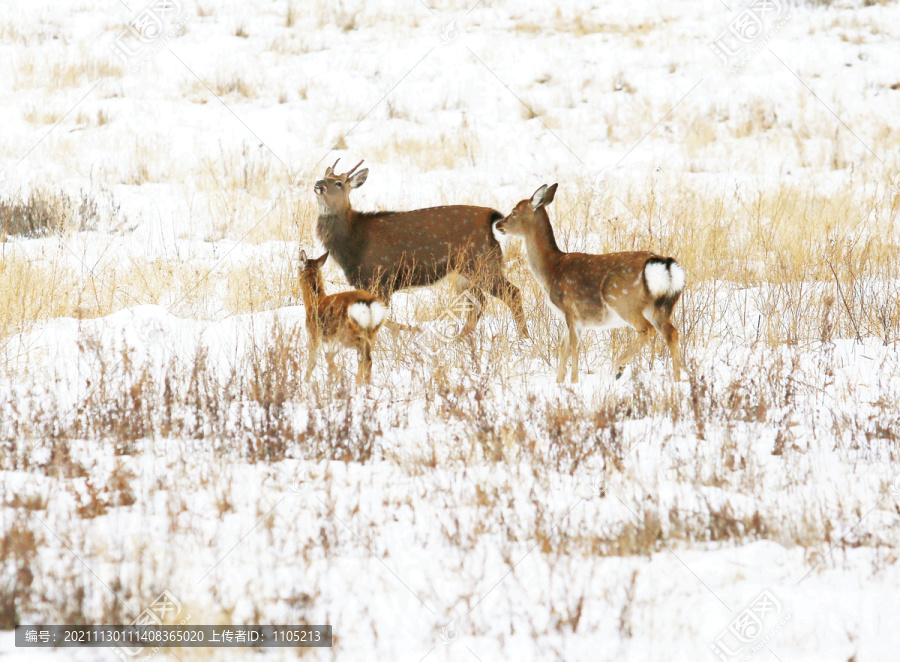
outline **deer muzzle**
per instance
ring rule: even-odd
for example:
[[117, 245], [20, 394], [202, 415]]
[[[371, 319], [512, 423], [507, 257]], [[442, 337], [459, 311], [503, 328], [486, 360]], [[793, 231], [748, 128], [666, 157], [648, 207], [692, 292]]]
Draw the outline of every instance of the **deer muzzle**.
[[320, 195], [324, 194], [326, 189], [326, 184], [324, 180], [320, 180], [315, 183], [314, 188], [315, 194]]
[[507, 218], [505, 217], [501, 219], [494, 224], [494, 229], [500, 233], [505, 235], [506, 233], [505, 225]]

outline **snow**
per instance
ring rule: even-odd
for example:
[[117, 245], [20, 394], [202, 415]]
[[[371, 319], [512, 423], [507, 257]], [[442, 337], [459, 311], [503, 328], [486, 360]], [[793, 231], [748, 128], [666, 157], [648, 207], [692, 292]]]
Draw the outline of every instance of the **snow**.
[[[508, 309], [490, 303], [472, 345], [379, 331], [371, 387], [344, 391], [321, 380], [286, 397], [288, 432], [267, 433], [268, 413], [248, 387], [284, 378], [264, 357], [284, 333], [288, 356], [305, 364], [304, 308], [282, 287], [253, 310], [234, 312], [232, 275], [254, 269], [292, 275], [299, 244], [314, 253], [312, 184], [339, 155], [347, 167], [365, 157], [369, 180], [352, 195], [356, 209], [404, 209], [459, 202], [508, 210], [540, 185], [561, 182], [550, 215], [567, 250], [600, 250], [608, 227], [627, 234], [647, 224], [628, 207], [650, 189], [660, 199], [683, 188], [752, 202], [783, 184], [827, 196], [849, 185], [862, 196], [891, 197], [890, 181], [898, 169], [900, 4], [786, 3], [791, 18], [737, 74], [727, 71], [709, 45], [737, 13], [716, 2], [499, 2], [295, 1], [289, 27], [287, 1], [184, 3], [186, 22], [141, 66], [117, 61], [110, 48], [140, 5], [97, 0], [0, 2], [0, 7], [0, 172], [0, 198], [42, 186], [107, 199], [98, 228], [45, 238], [7, 237], [0, 258], [77, 274], [85, 300], [112, 301], [108, 315], [51, 316], [19, 324], [0, 340], [0, 492], [5, 540], [18, 525], [36, 532], [31, 601], [18, 607], [24, 622], [58, 622], [64, 617], [131, 622], [164, 588], [177, 595], [192, 623], [331, 623], [336, 646], [301, 651], [311, 659], [486, 660], [718, 660], [711, 648], [765, 590], [780, 604], [763, 622], [767, 643], [752, 659], [868, 662], [897, 659], [900, 521], [900, 367], [895, 320], [883, 331], [771, 343], [766, 336], [821, 326], [803, 306], [836, 294], [831, 282], [799, 280], [795, 306], [772, 310], [782, 283], [687, 277], [679, 323], [693, 380], [672, 385], [668, 355], [645, 356], [616, 381], [610, 365], [623, 336], [587, 335], [579, 385], [555, 384], [559, 324], [540, 301], [520, 260], [506, 265], [523, 289], [533, 341], [517, 340]], [[147, 374], [160, 391], [168, 374], [190, 374], [202, 355], [222, 419], [185, 406], [175, 413], [186, 432], [127, 439], [109, 433], [64, 438], [73, 476], [54, 468], [55, 426], [98, 430]], [[113, 660], [110, 650], [15, 649], [12, 631], [2, 631], [3, 660]], [[448, 298], [444, 286], [394, 296], [389, 317], [411, 324]], [[294, 659], [292, 650], [181, 649], [177, 659]], [[896, 313], [897, 276], [860, 279], [861, 297]], [[890, 218], [860, 219], [860, 227], [897, 247], [896, 204]], [[121, 479], [129, 489], [108, 491], [96, 517], [79, 514], [94, 488]], [[18, 561], [3, 551], [0, 592], [10, 601]], [[576, 201], [593, 191], [607, 207], [583, 219]], [[653, 212], [662, 238], [673, 234], [676, 208]], [[123, 279], [139, 264], [155, 265], [158, 284]], [[328, 443], [366, 456], [345, 460], [316, 457]], [[336, 266], [325, 266], [329, 294], [348, 288]], [[283, 456], [264, 460], [248, 451], [276, 444], [286, 439]], [[747, 259], [747, 274], [766, 273], [766, 263]], [[51, 113], [52, 123], [28, 120], [31, 111]], [[741, 246], [744, 227], [728, 239]], [[501, 238], [508, 256], [516, 240]]]

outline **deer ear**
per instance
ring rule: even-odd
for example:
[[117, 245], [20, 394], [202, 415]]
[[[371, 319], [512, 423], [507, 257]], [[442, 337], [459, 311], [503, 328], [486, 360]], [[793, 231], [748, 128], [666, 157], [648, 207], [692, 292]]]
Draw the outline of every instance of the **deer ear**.
[[551, 204], [553, 201], [558, 187], [558, 183], [555, 183], [547, 189], [544, 199], [543, 205], [545, 206]]
[[533, 195], [531, 199], [531, 204], [533, 209], [536, 210], [549, 204], [553, 201], [558, 185], [556, 183], [551, 186], [544, 185], [537, 190]]
[[317, 267], [320, 268], [324, 265], [327, 260], [329, 256], [329, 252], [325, 252], [324, 254], [315, 260]]
[[534, 193], [532, 197], [530, 202], [533, 210], [537, 210], [545, 204], [545, 200], [548, 188], [547, 185], [543, 185]]
[[349, 186], [353, 189], [358, 188], [364, 184], [367, 178], [368, 174], [368, 169], [364, 167], [364, 169], [352, 175], [348, 181]]
[[301, 250], [299, 256], [299, 258], [301, 266], [305, 267], [305, 266], [308, 261], [307, 255], [305, 251], [306, 250]]

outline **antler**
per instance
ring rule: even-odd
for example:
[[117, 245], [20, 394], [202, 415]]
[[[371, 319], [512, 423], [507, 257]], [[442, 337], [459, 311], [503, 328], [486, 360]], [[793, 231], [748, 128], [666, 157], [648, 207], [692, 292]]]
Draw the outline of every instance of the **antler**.
[[345, 174], [346, 175], [344, 176], [349, 178], [364, 161], [365, 160], [361, 160], [360, 162], [355, 165], [352, 169]]
[[329, 166], [326, 170], [326, 176], [334, 173], [334, 169], [339, 161], [339, 157], [330, 168]]

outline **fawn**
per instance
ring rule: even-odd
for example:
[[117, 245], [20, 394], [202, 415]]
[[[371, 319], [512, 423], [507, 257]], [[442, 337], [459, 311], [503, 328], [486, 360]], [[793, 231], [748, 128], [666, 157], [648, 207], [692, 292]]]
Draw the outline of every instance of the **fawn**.
[[[356, 171], [363, 161], [344, 174], [335, 174], [336, 162], [314, 186], [319, 208], [317, 235], [335, 259], [352, 286], [373, 292], [389, 303], [392, 293], [399, 289], [432, 285], [449, 274], [456, 274], [456, 289], [469, 289], [483, 304], [485, 291], [503, 301], [512, 311], [520, 336], [528, 336], [520, 291], [505, 278], [502, 268], [502, 252], [491, 226], [502, 217], [502, 213], [489, 208], [470, 206], [443, 206], [404, 212], [358, 212], [352, 209], [349, 197], [350, 191], [363, 185], [367, 179], [368, 169]], [[480, 314], [481, 306], [470, 310], [463, 333], [472, 332]]]
[[305, 380], [309, 380], [317, 361], [319, 346], [324, 344], [330, 378], [335, 376], [334, 354], [341, 347], [356, 349], [359, 361], [356, 379], [358, 384], [370, 380], [372, 361], [371, 355], [374, 338], [386, 316], [387, 308], [381, 300], [364, 290], [357, 290], [330, 295], [326, 295], [321, 269], [329, 255], [328, 251], [317, 259], [308, 259], [305, 251], [300, 251], [299, 283], [303, 298], [306, 315], [306, 327], [309, 339], [309, 356]]
[[630, 326], [639, 333], [618, 359], [616, 377], [621, 377], [627, 363], [638, 354], [655, 331], [664, 337], [671, 354], [675, 381], [679, 380], [682, 363], [678, 332], [671, 321], [672, 311], [684, 287], [685, 271], [673, 258], [662, 257], [650, 252], [625, 252], [597, 255], [563, 252], [558, 248], [545, 206], [553, 201], [558, 184], [541, 186], [531, 197], [518, 203], [509, 215], [497, 223], [497, 231], [524, 238], [528, 263], [535, 278], [545, 291], [553, 308], [565, 320], [569, 335], [561, 344], [557, 381], [565, 382], [568, 362], [572, 360], [571, 381], [578, 382], [578, 345], [584, 328], [611, 328]]

